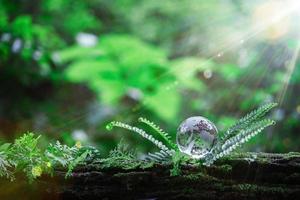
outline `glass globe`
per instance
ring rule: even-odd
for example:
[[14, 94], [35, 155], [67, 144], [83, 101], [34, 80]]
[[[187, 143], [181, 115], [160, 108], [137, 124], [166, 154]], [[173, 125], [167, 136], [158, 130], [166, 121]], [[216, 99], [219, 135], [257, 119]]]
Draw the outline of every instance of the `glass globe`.
[[218, 133], [216, 126], [212, 122], [205, 118], [200, 116], [195, 116], [187, 119], [182, 122], [179, 127], [177, 132], [176, 141], [180, 151], [185, 154], [189, 155], [193, 158], [200, 159], [204, 158], [205, 156], [210, 150], [217, 140], [217, 131]]

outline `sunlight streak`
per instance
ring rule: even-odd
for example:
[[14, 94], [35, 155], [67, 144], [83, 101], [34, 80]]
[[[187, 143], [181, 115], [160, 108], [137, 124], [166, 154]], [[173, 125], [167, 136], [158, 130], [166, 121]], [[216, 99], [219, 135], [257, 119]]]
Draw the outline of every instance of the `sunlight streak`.
[[283, 102], [285, 97], [286, 92], [288, 88], [288, 87], [291, 77], [296, 65], [296, 61], [297, 61], [300, 49], [300, 42], [298, 42], [298, 43], [292, 58], [290, 62], [289, 62], [287, 66], [287, 70], [285, 75], [283, 83], [284, 83], [283, 87], [281, 91], [278, 96], [278, 102], [281, 106]]

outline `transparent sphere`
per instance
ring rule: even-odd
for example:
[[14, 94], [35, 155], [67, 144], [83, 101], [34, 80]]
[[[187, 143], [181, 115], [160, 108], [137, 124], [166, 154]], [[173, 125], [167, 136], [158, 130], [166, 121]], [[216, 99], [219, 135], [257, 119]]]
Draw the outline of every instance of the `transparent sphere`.
[[180, 151], [185, 154], [189, 155], [193, 158], [200, 159], [204, 158], [205, 156], [216, 142], [217, 138], [217, 131], [218, 133], [216, 126], [212, 122], [205, 118], [200, 116], [194, 116], [196, 117], [191, 117], [183, 121], [180, 125], [177, 131], [176, 141]]

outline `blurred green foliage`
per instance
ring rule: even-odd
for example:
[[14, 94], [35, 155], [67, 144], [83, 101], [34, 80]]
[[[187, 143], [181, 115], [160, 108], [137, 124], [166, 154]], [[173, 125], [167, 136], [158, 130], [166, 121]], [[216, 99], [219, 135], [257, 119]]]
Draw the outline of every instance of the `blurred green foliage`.
[[[70, 60], [73, 61], [65, 71], [67, 79], [74, 82], [87, 83], [90, 88], [97, 94], [101, 95], [100, 100], [107, 105], [117, 106], [125, 95], [129, 95], [134, 99], [143, 102], [152, 110], [165, 120], [174, 120], [178, 111], [180, 98], [179, 94], [173, 90], [166, 91], [166, 87], [174, 82], [176, 77], [171, 74], [167, 74], [171, 64], [168, 62], [166, 53], [162, 50], [153, 46], [143, 42], [137, 38], [127, 35], [107, 35], [101, 37], [98, 47], [89, 49], [91, 54], [82, 56], [82, 52], [88, 51], [85, 47], [77, 47], [75, 52], [73, 47], [60, 52], [61, 59], [66, 62]], [[98, 51], [98, 55], [93, 53]]]
[[[299, 122], [300, 112], [299, 90], [300, 84], [300, 62], [296, 59], [294, 68], [289, 67], [299, 44], [299, 39], [295, 36], [298, 30], [294, 28], [286, 36], [275, 41], [270, 41], [258, 35], [253, 37], [247, 32], [252, 22], [252, 15], [260, 2], [219, 1], [179, 0], [153, 1], [119, 0], [115, 1], [103, 0], [47, 0], [43, 1], [33, 0], [29, 2], [24, 0], [0, 0], [0, 134], [4, 135], [20, 133], [29, 130], [44, 132], [49, 134], [49, 138], [58, 137], [71, 143], [78, 139], [88, 137], [85, 142], [99, 144], [108, 151], [118, 139], [105, 135], [105, 123], [111, 119], [124, 120], [130, 123], [136, 121], [137, 116], [145, 116], [161, 124], [175, 136], [177, 125], [184, 119], [193, 115], [203, 115], [215, 122], [219, 129], [228, 128], [238, 117], [265, 102], [280, 101], [281, 105], [273, 114], [278, 121], [277, 127], [260, 136], [246, 148], [270, 151], [299, 151], [297, 132], [300, 128]], [[152, 148], [149, 144], [141, 142], [140, 149]], [[138, 138], [127, 137], [128, 142], [140, 142]]]

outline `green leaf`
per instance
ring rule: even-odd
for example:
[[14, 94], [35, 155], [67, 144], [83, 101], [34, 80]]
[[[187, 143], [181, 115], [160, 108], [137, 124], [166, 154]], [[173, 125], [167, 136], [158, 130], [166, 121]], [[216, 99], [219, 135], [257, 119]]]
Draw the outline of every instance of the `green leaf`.
[[186, 57], [188, 58], [180, 58], [173, 61], [172, 62], [172, 67], [171, 71], [175, 76], [181, 87], [184, 87], [198, 91], [202, 91], [205, 87], [204, 83], [197, 77], [198, 73], [202, 72], [205, 70], [213, 70], [214, 63], [211, 61], [198, 58], [190, 57]]
[[101, 47], [104, 49], [107, 54], [112, 59], [117, 60], [119, 65], [125, 70], [137, 69], [145, 65], [147, 66], [156, 65], [163, 65], [167, 62], [167, 57], [166, 53], [162, 50], [144, 42], [134, 36], [117, 34], [110, 34], [101, 37], [100, 42]]
[[85, 160], [90, 153], [90, 152], [91, 151], [87, 150], [85, 151], [80, 155], [77, 157], [72, 161], [70, 163], [68, 166], [68, 170], [65, 176], [66, 178], [71, 176], [72, 172], [78, 164], [79, 164]]
[[86, 60], [87, 59], [98, 58], [105, 54], [104, 53], [102, 49], [99, 47], [98, 46], [94, 47], [84, 47], [77, 45], [65, 49], [58, 52], [57, 53], [61, 62], [63, 63], [72, 61], [76, 61], [82, 59]]
[[84, 60], [75, 62], [75, 63], [70, 65], [68, 69], [65, 72], [67, 79], [74, 82], [86, 82], [92, 86], [93, 85], [93, 81], [99, 81], [107, 79], [118, 79], [120, 78], [118, 69], [117, 68], [115, 64], [111, 61], [106, 59], [91, 60], [87, 59], [89, 60]]
[[221, 74], [227, 81], [232, 82], [236, 82], [241, 76], [243, 71], [242, 70], [240, 67], [234, 64], [225, 64], [220, 66], [219, 67], [218, 72], [222, 73]]
[[5, 143], [1, 145], [0, 148], [0, 152], [4, 152], [8, 150], [11, 145], [11, 143]]
[[178, 149], [176, 145], [171, 139], [171, 138], [170, 134], [166, 132], [157, 125], [154, 123], [145, 118], [140, 117], [139, 120], [139, 122], [141, 122], [151, 127], [164, 141], [167, 145], [169, 147], [175, 150], [177, 150]]
[[98, 97], [104, 104], [111, 105], [115, 105], [121, 102], [118, 101], [125, 95], [126, 91], [126, 85], [124, 85], [121, 81], [117, 80], [111, 80], [97, 79], [90, 83], [91, 88], [95, 91]]
[[177, 92], [177, 91], [170, 89], [168, 89], [162, 85], [161, 86], [161, 87], [157, 89], [157, 91], [152, 95], [145, 97], [145, 101], [144, 104], [155, 112], [158, 116], [167, 121], [175, 121], [179, 110], [180, 102], [180, 96]]
[[256, 122], [260, 120], [272, 109], [277, 106], [277, 103], [268, 103], [266, 104], [261, 106], [257, 109], [251, 112], [242, 118], [240, 119], [232, 126], [226, 131], [223, 139], [224, 141], [236, 134], [237, 134], [238, 131], [245, 129], [251, 125], [251, 124]]
[[22, 16], [18, 16], [13, 22], [12, 25], [13, 33], [18, 37], [20, 37], [27, 40], [31, 40], [32, 36], [32, 20], [30, 16], [24, 15], [20, 15]]

